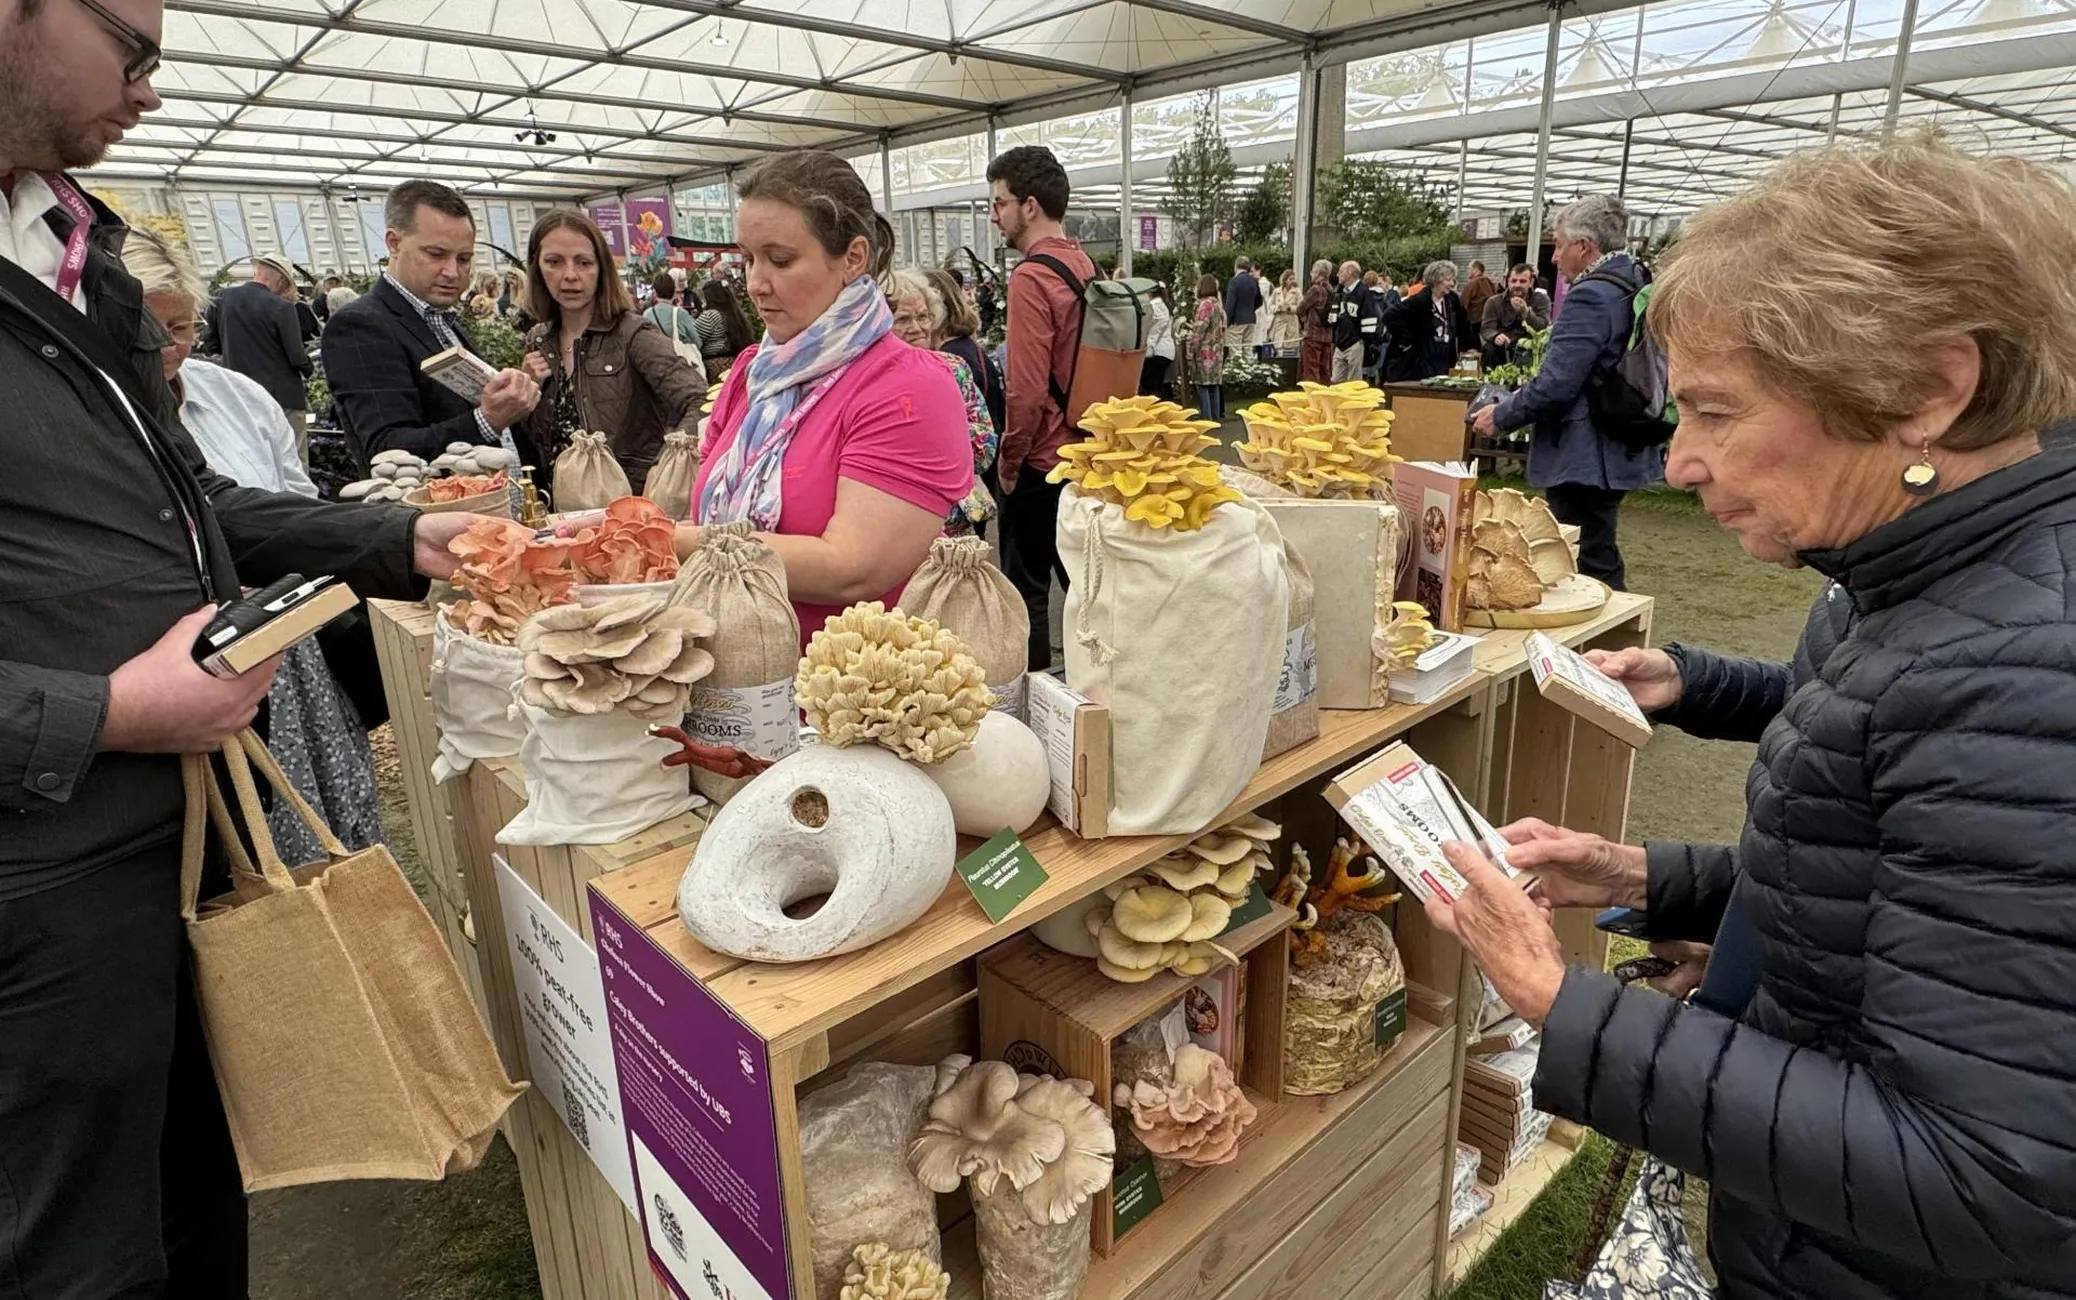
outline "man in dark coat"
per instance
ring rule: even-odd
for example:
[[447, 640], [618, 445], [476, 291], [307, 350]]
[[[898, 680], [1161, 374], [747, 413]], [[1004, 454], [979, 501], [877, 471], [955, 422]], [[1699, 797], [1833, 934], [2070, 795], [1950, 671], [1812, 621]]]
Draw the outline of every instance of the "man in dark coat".
[[252, 280], [226, 288], [208, 310], [209, 324], [224, 366], [258, 382], [289, 416], [292, 427], [300, 429], [307, 402], [305, 382], [314, 371], [314, 364], [304, 347], [297, 309], [293, 301], [293, 274], [284, 260], [269, 254], [255, 260]]
[[478, 351], [455, 307], [469, 285], [476, 231], [466, 201], [448, 186], [416, 180], [392, 189], [385, 204], [390, 265], [369, 292], [334, 312], [320, 345], [336, 414], [349, 446], [364, 469], [374, 453], [395, 449], [434, 459], [453, 441], [504, 447], [526, 464], [537, 463], [522, 423], [539, 398], [539, 386], [522, 371], [507, 368], [485, 384], [480, 401], [471, 401], [420, 371], [423, 360], [454, 347]]
[[160, 362], [169, 339], [117, 258], [124, 227], [69, 180], [159, 102], [149, 87], [162, 15], [157, 0], [107, 0], [107, 6], [48, 3], [0, 16], [0, 82], [13, 108], [0, 123], [0, 386], [7, 393], [7, 468], [0, 485], [0, 797], [8, 829], [0, 838], [0, 1293], [71, 1300], [229, 1300], [246, 1295], [245, 1199], [193, 1002], [179, 901], [183, 791], [178, 754], [207, 751], [251, 722], [273, 679], [273, 662], [226, 682], [200, 670], [191, 649], [218, 602], [293, 572], [338, 574], [364, 595], [410, 598], [453, 569], [445, 544], [474, 517], [325, 503], [248, 488], [213, 473], [182, 426]]
[[1386, 382], [1414, 382], [1446, 373], [1455, 367], [1461, 352], [1475, 345], [1476, 332], [1455, 289], [1456, 271], [1452, 263], [1440, 260], [1424, 268], [1421, 290], [1406, 297], [1383, 314], [1387, 341], [1382, 373]]
[[1235, 270], [1226, 288], [1225, 303], [1227, 330], [1225, 345], [1229, 357], [1241, 358], [1247, 356], [1259, 311], [1267, 305], [1260, 282], [1255, 274], [1251, 258], [1241, 257], [1235, 259]]
[[1631, 449], [1604, 436], [1593, 426], [1586, 395], [1589, 380], [1614, 368], [1628, 347], [1636, 321], [1632, 301], [1643, 280], [1625, 250], [1628, 217], [1619, 200], [1594, 195], [1561, 209], [1553, 224], [1559, 273], [1570, 282], [1536, 378], [1506, 400], [1481, 410], [1474, 419], [1475, 432], [1485, 437], [1533, 425], [1527, 470], [1530, 485], [1543, 489], [1558, 521], [1580, 527], [1579, 568], [1618, 590], [1626, 589], [1626, 571], [1617, 540], [1619, 506], [1627, 492], [1660, 481], [1665, 465], [1665, 448]]

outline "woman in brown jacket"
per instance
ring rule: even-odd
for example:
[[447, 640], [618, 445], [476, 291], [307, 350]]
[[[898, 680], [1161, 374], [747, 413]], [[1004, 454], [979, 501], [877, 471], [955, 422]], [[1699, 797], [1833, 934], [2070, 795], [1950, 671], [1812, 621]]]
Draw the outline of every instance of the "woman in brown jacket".
[[579, 430], [603, 430], [635, 493], [641, 492], [667, 433], [694, 419], [705, 390], [704, 376], [678, 353], [666, 336], [637, 312], [600, 230], [585, 214], [559, 210], [545, 215], [533, 229], [529, 243], [528, 307], [539, 323], [529, 332], [525, 368], [543, 390], [527, 426], [545, 466], [551, 464]]

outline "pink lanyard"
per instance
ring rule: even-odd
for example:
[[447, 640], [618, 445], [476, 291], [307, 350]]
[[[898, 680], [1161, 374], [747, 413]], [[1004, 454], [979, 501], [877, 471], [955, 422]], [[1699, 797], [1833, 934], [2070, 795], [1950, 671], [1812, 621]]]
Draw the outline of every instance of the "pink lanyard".
[[42, 176], [57, 201], [72, 220], [73, 224], [53, 287], [56, 294], [68, 304], [72, 302], [82, 276], [87, 255], [90, 229], [93, 222], [93, 212], [84, 198], [61, 173], [47, 173]]

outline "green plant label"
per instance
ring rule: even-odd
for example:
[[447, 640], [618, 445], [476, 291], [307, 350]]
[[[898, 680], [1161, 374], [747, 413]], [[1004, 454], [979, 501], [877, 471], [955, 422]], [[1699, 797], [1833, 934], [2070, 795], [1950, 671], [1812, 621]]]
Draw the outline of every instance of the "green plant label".
[[1004, 829], [981, 847], [957, 862], [957, 871], [992, 923], [999, 923], [1048, 879], [1047, 874], [1014, 831]]
[[1149, 1153], [1116, 1174], [1113, 1180], [1113, 1238], [1121, 1239], [1163, 1203], [1162, 1191], [1155, 1173], [1153, 1158]]
[[1375, 1042], [1378, 1047], [1390, 1046], [1405, 1030], [1407, 1021], [1407, 993], [1402, 987], [1376, 1004], [1374, 1026]]
[[1221, 934], [1229, 934], [1270, 914], [1272, 905], [1260, 883], [1256, 882], [1245, 900], [1232, 911], [1228, 926]]

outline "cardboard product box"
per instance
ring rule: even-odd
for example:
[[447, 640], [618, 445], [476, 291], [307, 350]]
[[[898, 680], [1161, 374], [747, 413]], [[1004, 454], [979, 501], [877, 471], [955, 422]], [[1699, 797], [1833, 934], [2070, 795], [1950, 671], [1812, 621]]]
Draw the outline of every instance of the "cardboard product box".
[[1402, 528], [1400, 512], [1389, 503], [1358, 500], [1270, 499], [1259, 503], [1275, 520], [1286, 542], [1302, 556], [1314, 580], [1314, 628], [1319, 708], [1366, 709], [1389, 705], [1388, 685], [1378, 683], [1372, 637], [1378, 623], [1380, 607], [1387, 609], [1398, 591]]
[[1528, 638], [1525, 646], [1534, 683], [1544, 698], [1638, 750], [1649, 743], [1653, 730], [1647, 717], [1622, 685], [1598, 670], [1582, 656], [1538, 630]]
[[1477, 638], [1459, 633], [1437, 632], [1435, 641], [1419, 655], [1412, 668], [1390, 673], [1389, 695], [1392, 702], [1404, 704], [1427, 704], [1438, 698], [1475, 672], [1475, 652], [1479, 643]]
[[1507, 845], [1490, 823], [1464, 800], [1446, 775], [1425, 761], [1404, 742], [1396, 742], [1333, 779], [1324, 793], [1329, 802], [1364, 839], [1411, 893], [1423, 901], [1436, 896], [1452, 901], [1462, 894], [1466, 883], [1441, 850], [1442, 843], [1453, 840], [1482, 845], [1490, 858], [1510, 875], [1514, 874], [1506, 861]]
[[1027, 673], [1024, 721], [1046, 746], [1051, 778], [1048, 808], [1061, 825], [1079, 837], [1091, 839], [1107, 837], [1111, 794], [1111, 728], [1108, 708], [1068, 689], [1059, 678], [1049, 673]]
[[1463, 631], [1468, 576], [1466, 568], [1477, 484], [1477, 475], [1462, 463], [1407, 462], [1394, 466], [1394, 492], [1412, 540], [1398, 586], [1398, 599], [1417, 601], [1426, 607], [1436, 627], [1450, 632]]
[[1516, 1017], [1509, 1015], [1474, 1039], [1466, 1048], [1470, 1056], [1493, 1055], [1527, 1046], [1535, 1038], [1535, 1031], [1525, 1022]]
[[495, 367], [467, 349], [458, 346], [444, 350], [426, 358], [420, 364], [421, 372], [471, 402], [479, 402], [484, 389], [498, 372]]

